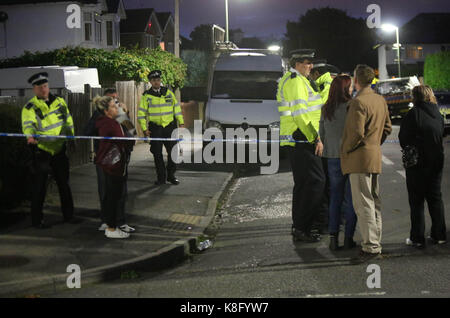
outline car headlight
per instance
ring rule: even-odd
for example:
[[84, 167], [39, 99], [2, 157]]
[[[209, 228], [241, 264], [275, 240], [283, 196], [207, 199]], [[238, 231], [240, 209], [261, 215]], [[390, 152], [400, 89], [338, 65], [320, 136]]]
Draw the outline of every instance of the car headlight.
[[272, 122], [274, 123], [270, 123], [269, 126], [269, 130], [279, 130], [280, 128], [280, 122]]
[[409, 108], [412, 108], [414, 105], [411, 101], [408, 105]]
[[206, 129], [211, 128], [216, 128], [222, 131], [223, 131], [222, 127], [220, 123], [216, 121], [210, 121], [206, 122]]

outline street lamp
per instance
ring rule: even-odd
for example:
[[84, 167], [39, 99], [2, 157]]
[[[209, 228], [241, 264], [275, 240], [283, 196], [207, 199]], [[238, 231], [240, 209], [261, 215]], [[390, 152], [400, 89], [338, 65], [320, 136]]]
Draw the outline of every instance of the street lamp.
[[399, 29], [397, 26], [390, 24], [383, 24], [381, 27], [382, 30], [386, 32], [390, 32], [395, 31], [396, 33], [396, 42], [397, 52], [398, 70], [398, 76], [400, 79], [401, 75], [401, 69], [400, 52], [399, 33]]
[[228, 4], [228, 0], [225, 0], [225, 4], [226, 18], [226, 43], [230, 42], [229, 41], [229, 15]]
[[269, 50], [273, 52], [277, 52], [280, 51], [281, 47], [277, 45], [272, 45], [268, 47], [268, 51]]

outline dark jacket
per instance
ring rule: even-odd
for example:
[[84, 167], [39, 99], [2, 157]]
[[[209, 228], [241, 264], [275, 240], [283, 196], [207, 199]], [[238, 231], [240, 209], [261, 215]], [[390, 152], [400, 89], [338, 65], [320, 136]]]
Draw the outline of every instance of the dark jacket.
[[[95, 163], [101, 167], [105, 173], [116, 176], [125, 176], [126, 172], [126, 166], [128, 161], [129, 151], [127, 150], [134, 142], [118, 140], [106, 140], [102, 139], [99, 143], [99, 147], [95, 159]], [[98, 131], [99, 136], [106, 137], [125, 137], [123, 130], [117, 121], [101, 114], [97, 119], [95, 126]]]
[[431, 171], [438, 171], [442, 170], [444, 162], [444, 150], [443, 146], [444, 124], [443, 118], [438, 109], [438, 105], [431, 103], [421, 103], [414, 106], [407, 114], [403, 120], [400, 128], [399, 137], [401, 147], [404, 148], [408, 145], [415, 146], [419, 149], [419, 159], [417, 167]]
[[[98, 136], [98, 131], [96, 127], [96, 121], [98, 117], [102, 115], [98, 110], [95, 110], [86, 126], [84, 128], [83, 132], [83, 136]], [[99, 141], [98, 139], [94, 139], [94, 152], [97, 153], [99, 145]]]

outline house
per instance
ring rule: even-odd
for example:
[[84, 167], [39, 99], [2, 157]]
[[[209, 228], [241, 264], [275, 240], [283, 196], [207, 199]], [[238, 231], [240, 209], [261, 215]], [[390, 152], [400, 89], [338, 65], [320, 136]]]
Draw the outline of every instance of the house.
[[8, 58], [20, 56], [26, 51], [46, 51], [69, 46], [79, 46], [89, 48], [116, 49], [120, 46], [120, 21], [126, 18], [123, 0], [0, 0], [0, 48], [0, 58]]
[[140, 48], [148, 48], [152, 49], [158, 47], [164, 34], [161, 26], [159, 23], [156, 13], [154, 9], [130, 9], [126, 11], [127, 19], [121, 22], [121, 32], [120, 37], [122, 46], [131, 47], [135, 47], [136, 45]]
[[[414, 75], [423, 76], [424, 64], [427, 55], [443, 51], [450, 51], [450, 13], [423, 13], [418, 15], [399, 29], [399, 41], [401, 45], [400, 55], [401, 65], [401, 75], [404, 76]], [[392, 47], [396, 42], [395, 31], [394, 34], [384, 35], [378, 49], [379, 75], [380, 79], [386, 79], [398, 75], [397, 49]]]
[[121, 45], [128, 47], [135, 47], [136, 45], [140, 48], [148, 48], [153, 49], [159, 46], [164, 50], [174, 53], [174, 20], [172, 14], [169, 12], [157, 13], [154, 9], [148, 8], [144, 8], [142, 9], [132, 9], [126, 10], [127, 19], [121, 22]]
[[171, 53], [174, 53], [174, 47], [175, 29], [175, 25], [173, 17], [171, 13], [169, 12], [164, 12], [160, 13], [156, 13], [159, 23], [162, 28], [162, 37], [160, 45], [162, 49], [167, 51]]

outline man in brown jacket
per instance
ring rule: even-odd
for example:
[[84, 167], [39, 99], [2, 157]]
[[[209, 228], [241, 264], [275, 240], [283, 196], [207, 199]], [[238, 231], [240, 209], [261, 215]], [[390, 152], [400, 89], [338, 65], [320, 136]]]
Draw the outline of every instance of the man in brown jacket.
[[382, 160], [381, 145], [392, 130], [388, 109], [385, 99], [373, 91], [370, 86], [375, 76], [374, 70], [366, 65], [358, 65], [354, 73], [355, 87], [358, 92], [357, 96], [349, 103], [341, 148], [341, 165], [343, 174], [349, 174], [354, 208], [358, 218], [359, 229], [362, 237], [362, 249], [360, 255], [362, 261], [368, 260], [381, 254], [381, 237], [382, 233], [381, 204], [379, 189], [378, 177], [382, 169]]

